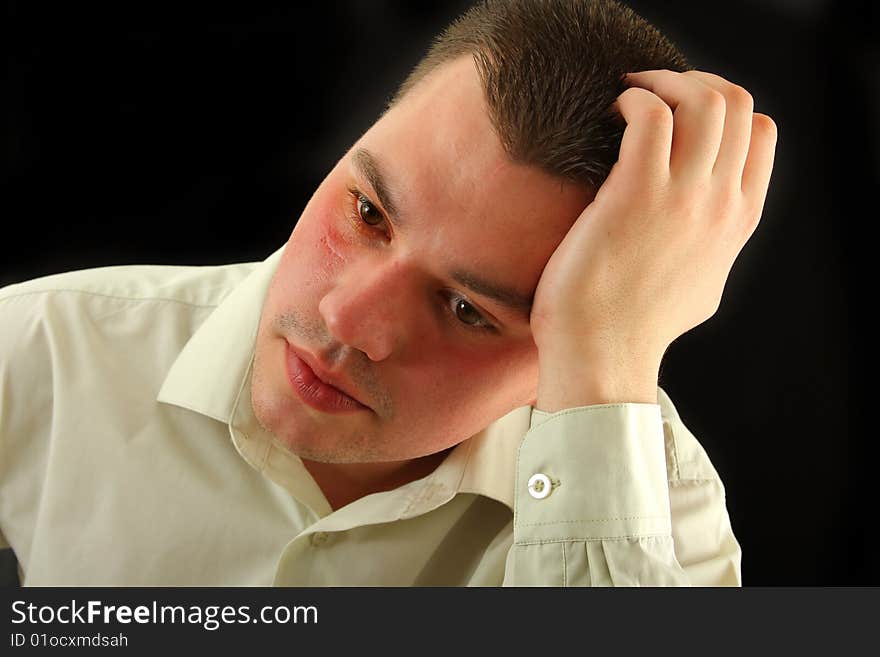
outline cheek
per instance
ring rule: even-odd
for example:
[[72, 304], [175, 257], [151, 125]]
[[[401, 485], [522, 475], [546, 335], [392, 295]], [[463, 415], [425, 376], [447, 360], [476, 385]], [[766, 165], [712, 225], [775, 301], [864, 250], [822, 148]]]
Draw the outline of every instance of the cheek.
[[483, 363], [487, 373], [482, 379], [489, 388], [488, 395], [492, 395], [501, 406], [518, 406], [528, 403], [534, 395], [537, 386], [538, 374], [538, 366], [537, 349], [530, 338], [521, 341], [515, 348], [506, 349], [490, 362]]
[[529, 340], [521, 340], [516, 344], [497, 348], [467, 349], [457, 349], [446, 344], [441, 357], [435, 358], [431, 367], [427, 369], [421, 383], [408, 388], [421, 391], [432, 390], [434, 400], [440, 400], [444, 407], [472, 407], [498, 409], [512, 408], [529, 402], [537, 384], [537, 350]]
[[340, 229], [344, 218], [342, 214], [343, 210], [338, 200], [339, 195], [331, 192], [320, 196], [316, 195], [309, 204], [301, 217], [290, 238], [285, 256], [286, 263], [290, 275], [286, 277], [294, 290], [303, 286], [322, 289], [327, 282], [333, 280], [335, 273], [346, 261], [350, 250], [348, 241]]
[[323, 202], [316, 207], [316, 213], [312, 221], [314, 225], [312, 230], [314, 242], [320, 246], [320, 253], [330, 266], [343, 264], [347, 260], [351, 239], [345, 232], [347, 219], [345, 215], [346, 209], [344, 203], [339, 203], [338, 198], [345, 198], [344, 194], [339, 193], [335, 198], [330, 194]]

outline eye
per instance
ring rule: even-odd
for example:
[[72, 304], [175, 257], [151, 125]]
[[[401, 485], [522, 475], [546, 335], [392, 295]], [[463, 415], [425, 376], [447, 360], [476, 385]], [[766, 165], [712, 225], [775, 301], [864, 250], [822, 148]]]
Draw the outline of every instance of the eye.
[[444, 304], [453, 318], [459, 323], [476, 330], [484, 330], [493, 333], [497, 333], [498, 331], [494, 324], [486, 318], [482, 312], [466, 299], [457, 293], [448, 290], [444, 293], [445, 299]]
[[482, 315], [469, 303], [463, 299], [454, 299], [454, 311], [457, 318], [463, 323], [472, 326], [477, 325], [484, 321]]
[[360, 218], [367, 224], [373, 226], [381, 224], [384, 218], [380, 211], [375, 207], [371, 201], [362, 195], [358, 195], [357, 200], [357, 211]]

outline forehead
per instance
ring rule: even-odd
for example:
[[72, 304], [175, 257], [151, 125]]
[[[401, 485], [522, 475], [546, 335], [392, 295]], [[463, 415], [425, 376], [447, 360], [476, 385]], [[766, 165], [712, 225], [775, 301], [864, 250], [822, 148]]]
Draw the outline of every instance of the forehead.
[[494, 130], [485, 103], [481, 82], [471, 58], [467, 57], [439, 67], [390, 110], [363, 136], [351, 151], [364, 147], [374, 154], [398, 209], [405, 237], [427, 240], [451, 260], [456, 256], [482, 267], [483, 273], [504, 275], [523, 292], [532, 293], [547, 259], [590, 198], [586, 190], [552, 177], [533, 167], [510, 161]]

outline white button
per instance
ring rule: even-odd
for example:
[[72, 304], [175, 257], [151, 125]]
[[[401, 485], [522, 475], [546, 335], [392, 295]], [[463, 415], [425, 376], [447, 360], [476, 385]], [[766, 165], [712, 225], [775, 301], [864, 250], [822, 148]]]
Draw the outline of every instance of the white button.
[[327, 543], [329, 537], [326, 532], [316, 532], [310, 535], [310, 541], [313, 546], [319, 546], [323, 545]]
[[531, 496], [536, 499], [544, 499], [550, 494], [552, 487], [551, 482], [548, 476], [541, 473], [532, 475], [528, 482], [528, 489]]

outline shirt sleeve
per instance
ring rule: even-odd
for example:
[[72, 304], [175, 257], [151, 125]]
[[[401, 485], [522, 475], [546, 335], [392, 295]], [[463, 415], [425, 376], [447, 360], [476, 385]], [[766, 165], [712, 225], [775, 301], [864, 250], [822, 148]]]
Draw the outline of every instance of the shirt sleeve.
[[504, 586], [739, 586], [741, 550], [733, 535], [726, 508], [724, 487], [704, 450], [681, 421], [667, 395], [659, 389], [658, 404], [629, 403], [588, 406], [548, 414], [534, 409], [530, 429], [520, 446], [517, 465], [513, 544], [507, 556]]
[[28, 562], [34, 530], [45, 485], [54, 400], [50, 350], [44, 324], [40, 318], [38, 295], [20, 294], [6, 294], [16, 286], [0, 289], [0, 547], [13, 549], [21, 567]]

